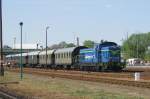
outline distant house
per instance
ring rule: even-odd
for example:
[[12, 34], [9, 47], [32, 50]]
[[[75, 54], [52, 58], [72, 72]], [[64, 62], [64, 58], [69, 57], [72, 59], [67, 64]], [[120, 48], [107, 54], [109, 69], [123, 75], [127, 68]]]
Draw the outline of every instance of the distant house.
[[[39, 45], [37, 44], [22, 44], [22, 49], [26, 50], [27, 49], [31, 50], [40, 49]], [[21, 45], [19, 44], [15, 44], [12, 49], [20, 49], [21, 47]]]

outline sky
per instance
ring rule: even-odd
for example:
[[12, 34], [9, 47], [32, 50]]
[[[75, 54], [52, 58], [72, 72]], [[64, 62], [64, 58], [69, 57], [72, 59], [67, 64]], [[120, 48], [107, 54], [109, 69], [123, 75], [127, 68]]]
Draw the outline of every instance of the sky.
[[14, 38], [16, 38], [16, 43], [20, 43], [20, 29], [19, 22], [23, 21], [23, 43], [39, 43], [45, 46], [45, 35], [46, 27], [49, 26], [48, 33], [48, 46], [58, 43], [62, 41], [71, 42], [76, 43], [75, 38], [78, 37], [80, 38], [80, 44], [82, 44], [84, 40], [92, 40], [98, 43], [102, 39], [104, 40], [113, 41], [121, 45], [123, 39], [126, 39], [127, 35], [131, 35], [133, 33], [146, 32], [150, 32], [150, 8], [149, 3], [150, 5], [150, 0], [3, 0], [2, 6], [3, 14], [3, 40], [5, 45], [13, 46], [14, 42]]

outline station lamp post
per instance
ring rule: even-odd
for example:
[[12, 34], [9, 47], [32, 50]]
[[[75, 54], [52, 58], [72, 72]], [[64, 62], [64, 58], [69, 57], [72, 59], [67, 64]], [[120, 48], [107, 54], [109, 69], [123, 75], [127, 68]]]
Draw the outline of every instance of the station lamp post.
[[48, 25], [46, 28], [46, 68], [47, 66], [47, 34], [49, 27]]
[[20, 24], [19, 22], [20, 28], [21, 32], [20, 30], [21, 34], [21, 38], [20, 51], [21, 54], [20, 59], [20, 76], [22, 81], [23, 77], [23, 71], [22, 58], [22, 32], [23, 22], [20, 22]]
[[4, 76], [4, 72], [3, 61], [3, 43], [2, 30], [2, 0], [0, 0], [0, 48], [1, 46], [0, 51], [0, 66], [1, 64], [0, 69], [0, 75], [3, 76]]

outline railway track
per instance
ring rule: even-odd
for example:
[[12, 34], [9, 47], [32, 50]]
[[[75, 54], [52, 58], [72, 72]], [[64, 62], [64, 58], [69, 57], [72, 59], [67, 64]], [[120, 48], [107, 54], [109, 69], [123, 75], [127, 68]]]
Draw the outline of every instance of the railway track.
[[[124, 85], [128, 86], [132, 86], [146, 88], [150, 88], [150, 80], [146, 80], [134, 81], [134, 79], [131, 75], [130, 73], [95, 73], [91, 72], [91, 73], [86, 72], [74, 71], [64, 71], [60, 70], [56, 71], [54, 70], [38, 69], [32, 69], [26, 68], [25, 70], [24, 68], [24, 73], [33, 74], [48, 76], [52, 77], [53, 78], [57, 77], [64, 78], [72, 79], [76, 80], [80, 80], [89, 81], [98, 82], [114, 84]], [[9, 71], [15, 72], [19, 72], [19, 69], [13, 69]]]
[[13, 95], [10, 95], [10, 94], [1, 90], [0, 91], [0, 99], [17, 99], [19, 98]]
[[55, 73], [60, 73], [75, 74], [89, 75], [98, 76], [113, 77], [120, 78], [132, 78], [133, 74], [134, 73], [128, 72], [95, 72], [81, 71], [67, 70], [56, 70], [52, 69], [54, 70], [50, 69], [44, 69], [30, 68], [24, 68], [24, 70], [28, 70], [32, 69], [32, 71], [39, 71], [44, 72], [42, 71], [47, 72], [54, 72], [55, 70]]

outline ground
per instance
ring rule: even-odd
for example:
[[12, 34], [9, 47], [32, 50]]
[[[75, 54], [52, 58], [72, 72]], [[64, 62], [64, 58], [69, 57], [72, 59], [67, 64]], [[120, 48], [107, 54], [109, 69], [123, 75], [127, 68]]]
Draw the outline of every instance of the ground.
[[93, 82], [76, 80], [67, 79], [61, 78], [57, 78], [42, 76], [31, 74], [24, 74], [23, 80], [20, 80], [20, 75], [19, 73], [7, 72], [5, 73], [5, 77], [0, 77], [0, 82], [20, 82], [17, 84], [0, 84], [0, 89], [4, 89], [8, 91], [21, 96], [25, 96], [26, 98], [41, 99], [149, 99], [150, 96], [149, 91], [150, 93], [150, 89], [143, 88], [131, 87], [120, 85], [114, 85], [110, 84]]

